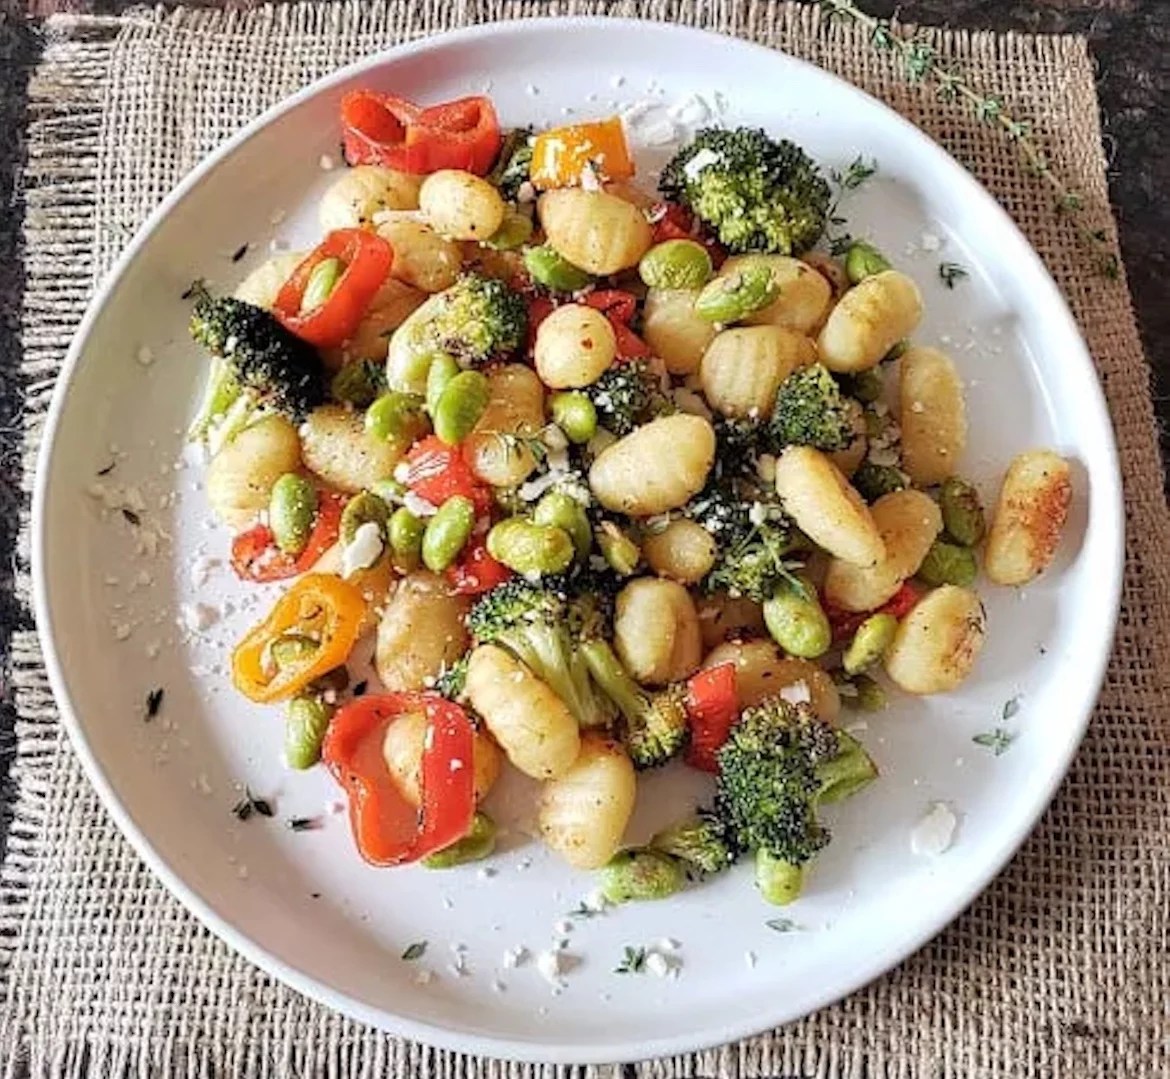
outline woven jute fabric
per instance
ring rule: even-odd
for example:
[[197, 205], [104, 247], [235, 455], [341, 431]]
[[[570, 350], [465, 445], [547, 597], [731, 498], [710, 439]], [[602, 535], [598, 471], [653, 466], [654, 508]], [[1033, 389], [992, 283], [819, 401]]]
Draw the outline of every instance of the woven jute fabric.
[[[1040, 182], [1025, 172], [1003, 135], [902, 77], [854, 28], [826, 24], [810, 6], [726, 0], [645, 0], [639, 3], [394, 0], [379, 3], [294, 6], [243, 14], [135, 12], [123, 18], [51, 19], [47, 51], [32, 84], [27, 174], [27, 294], [23, 324], [28, 480], [54, 378], [89, 295], [141, 220], [201, 157], [269, 104], [342, 64], [397, 42], [460, 25], [535, 14], [637, 15], [737, 34], [804, 56], [876, 94], [938, 139], [997, 196], [1040, 251], [1071, 304], [1095, 357], [1116, 427], [1127, 494], [1128, 546], [1123, 606], [1112, 664], [1087, 740], [1049, 813], [1004, 874], [954, 925], [900, 968], [840, 1004], [764, 1037], [710, 1052], [635, 1066], [638, 1076], [813, 1076], [829, 1079], [1054, 1076], [1140, 1078], [1170, 1075], [1168, 931], [1170, 903], [1170, 541], [1146, 370], [1124, 281], [1099, 277]], [[6, 1076], [458, 1076], [611, 1075], [613, 1068], [543, 1069], [463, 1057], [396, 1040], [325, 1010], [276, 983], [215, 940], [158, 885], [108, 819], [73, 756], [57, 719], [34, 634], [18, 634], [12, 651], [19, 712], [14, 817], [0, 888], [0, 1056]], [[1084, 195], [1093, 222], [1112, 236], [1092, 66], [1082, 39], [937, 32], [938, 51], [1031, 122], [1056, 171]]]

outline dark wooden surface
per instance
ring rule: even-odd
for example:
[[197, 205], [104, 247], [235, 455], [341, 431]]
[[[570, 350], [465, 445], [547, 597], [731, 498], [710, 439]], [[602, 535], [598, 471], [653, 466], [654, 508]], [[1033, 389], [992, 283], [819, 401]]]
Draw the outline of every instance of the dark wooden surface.
[[[896, 6], [903, 20], [962, 28], [1086, 34], [1097, 64], [1103, 127], [1109, 156], [1111, 197], [1120, 227], [1123, 252], [1153, 379], [1163, 434], [1163, 455], [1170, 458], [1170, 288], [1167, 284], [1167, 245], [1170, 239], [1170, 75], [1170, 0], [911, 0]], [[22, 207], [17, 177], [22, 159], [27, 78], [40, 52], [40, 19], [57, 11], [111, 14], [133, 5], [126, 0], [0, 0], [0, 664], [0, 789], [4, 789], [10, 760], [13, 716], [6, 675], [8, 632], [32, 624], [12, 597], [12, 555], [19, 498], [19, 423], [21, 392], [17, 376], [22, 285], [20, 234]], [[895, 5], [881, 0], [860, 0], [862, 7], [875, 14], [892, 15]], [[0, 851], [7, 831], [8, 799], [0, 796]], [[236, 0], [219, 0], [218, 6], [249, 6]], [[196, 0], [195, 6], [215, 6], [217, 0]]]

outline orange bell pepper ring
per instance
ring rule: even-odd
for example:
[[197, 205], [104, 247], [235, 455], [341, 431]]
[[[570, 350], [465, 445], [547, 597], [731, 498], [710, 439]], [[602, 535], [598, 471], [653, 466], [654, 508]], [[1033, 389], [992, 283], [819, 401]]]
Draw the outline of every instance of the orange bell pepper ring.
[[[308, 574], [302, 577], [281, 596], [265, 619], [249, 631], [232, 653], [232, 679], [236, 689], [253, 702], [266, 703], [289, 699], [326, 672], [343, 664], [348, 657], [359, 634], [366, 608], [364, 597], [358, 588], [339, 577], [327, 574]], [[272, 654], [282, 640], [290, 643], [277, 657]]]
[[620, 118], [615, 116], [604, 120], [558, 127], [539, 134], [535, 139], [530, 169], [530, 180], [537, 189], [544, 189], [579, 185], [587, 167], [591, 168], [600, 182], [630, 179], [635, 171]]

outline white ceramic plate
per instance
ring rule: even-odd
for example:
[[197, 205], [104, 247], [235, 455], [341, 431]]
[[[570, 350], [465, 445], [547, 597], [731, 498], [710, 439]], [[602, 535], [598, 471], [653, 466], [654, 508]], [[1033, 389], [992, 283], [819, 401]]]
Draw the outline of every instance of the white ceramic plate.
[[[993, 200], [941, 149], [882, 105], [814, 67], [762, 48], [665, 25], [575, 20], [494, 25], [421, 42], [374, 57], [306, 90], [255, 122], [193, 172], [148, 221], [93, 302], [71, 350], [53, 403], [35, 495], [35, 599], [53, 686], [79, 755], [118, 824], [169, 888], [214, 931], [272, 974], [334, 1008], [397, 1033], [467, 1051], [546, 1061], [612, 1061], [693, 1050], [781, 1024], [841, 997], [901, 960], [945, 926], [1003, 866], [1047, 804], [1080, 739], [1104, 671], [1119, 593], [1123, 524], [1115, 446], [1093, 367], [1063, 301], [1031, 248]], [[322, 814], [339, 793], [321, 769], [299, 776], [282, 769], [280, 715], [248, 705], [228, 689], [225, 650], [259, 609], [221, 567], [197, 587], [190, 568], [201, 554], [224, 559], [229, 537], [209, 527], [198, 467], [175, 467], [205, 369], [186, 333], [188, 306], [178, 298], [195, 275], [225, 289], [265, 254], [273, 237], [310, 247], [317, 237], [314, 202], [330, 179], [318, 162], [337, 148], [337, 99], [350, 87], [374, 84], [429, 102], [481, 91], [489, 84], [505, 123], [548, 123], [645, 99], [675, 106], [694, 92], [727, 105], [719, 120], [760, 124], [803, 143], [826, 166], [843, 167], [859, 154], [878, 159], [880, 174], [844, 203], [855, 234], [869, 235], [923, 285], [928, 315], [916, 339], [950, 350], [967, 382], [972, 441], [964, 465], [990, 498], [1010, 455], [1029, 445], [1053, 445], [1076, 460], [1076, 507], [1056, 565], [1024, 592], [983, 587], [991, 633], [976, 675], [960, 692], [920, 702], [901, 696], [860, 735], [881, 766], [882, 781], [831, 813], [836, 835], [798, 904], [782, 912], [797, 928], [781, 934], [764, 924], [779, 913], [757, 898], [748, 866], [673, 899], [573, 922], [567, 951], [576, 963], [555, 995], [532, 964], [505, 970], [502, 953], [518, 944], [537, 954], [559, 936], [555, 926], [591, 886], [521, 834], [530, 790], [516, 780], [494, 801], [513, 831], [485, 871], [372, 870], [356, 857], [344, 816], [328, 814], [322, 830], [293, 834], [282, 820]], [[644, 778], [630, 839], [639, 841], [704, 792], [702, 779], [679, 770]], [[155, 556], [135, 554], [136, 529], [86, 491], [111, 458], [118, 467], [100, 483], [141, 492], [143, 530], [164, 532]], [[934, 801], [946, 802], [960, 820], [952, 849], [935, 859], [911, 853], [909, 832]], [[651, 945], [665, 937], [677, 940], [678, 978], [613, 974], [624, 945]], [[236, 823], [229, 811], [243, 783], [276, 801], [279, 820]], [[192, 640], [175, 625], [179, 605], [199, 600], [226, 611], [223, 620]], [[998, 758], [971, 738], [998, 725], [1010, 698], [1020, 698], [1011, 750]], [[148, 689], [166, 687], [164, 714], [151, 725], [136, 721]], [[936, 273], [940, 259], [961, 263], [971, 275], [948, 292]], [[400, 961], [404, 947], [430, 941], [422, 961]], [[463, 976], [451, 971], [452, 945], [466, 945]], [[238, 266], [227, 257], [247, 239], [250, 255]], [[142, 345], [156, 356], [148, 367], [135, 359]], [[423, 966], [436, 975], [425, 987], [414, 980]]]

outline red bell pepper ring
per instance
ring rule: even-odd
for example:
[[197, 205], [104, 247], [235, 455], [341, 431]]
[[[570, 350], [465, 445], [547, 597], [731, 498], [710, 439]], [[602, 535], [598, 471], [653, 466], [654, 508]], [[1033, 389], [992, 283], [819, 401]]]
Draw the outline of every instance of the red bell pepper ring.
[[490, 489], [476, 478], [458, 446], [450, 446], [434, 435], [417, 441], [405, 458], [407, 467], [403, 480], [404, 484], [421, 498], [435, 506], [440, 506], [450, 497], [461, 496], [471, 500], [479, 515], [489, 513], [493, 501]]
[[[286, 329], [318, 348], [336, 347], [351, 337], [362, 319], [371, 301], [386, 280], [393, 262], [393, 249], [387, 241], [376, 234], [362, 229], [338, 229], [328, 234], [323, 242], [300, 263], [279, 291], [273, 306], [273, 313]], [[339, 259], [344, 265], [344, 270], [325, 301], [308, 311], [301, 312], [302, 301], [312, 273], [317, 265], [329, 258]]]
[[718, 772], [717, 752], [726, 740], [739, 714], [737, 687], [737, 671], [734, 663], [726, 663], [697, 673], [688, 680], [685, 702], [690, 731], [686, 760], [691, 766], [710, 773]]
[[443, 169], [459, 169], [483, 176], [490, 170], [501, 148], [502, 138], [498, 119], [490, 99], [483, 96], [472, 96], [425, 108], [398, 97], [362, 89], [346, 95], [341, 104], [342, 142], [345, 159], [350, 165], [373, 164], [415, 174], [427, 174]]
[[637, 298], [632, 294], [621, 289], [594, 290], [585, 297], [584, 303], [604, 313], [609, 321], [615, 333], [617, 359], [624, 360], [639, 357], [648, 357], [652, 355], [651, 349], [628, 325], [636, 311]]
[[304, 549], [295, 556], [280, 550], [268, 525], [258, 524], [235, 537], [232, 544], [231, 561], [234, 570], [239, 579], [261, 583], [282, 580], [308, 572], [320, 558], [337, 540], [340, 530], [340, 521], [346, 498], [334, 492], [322, 492], [319, 496], [317, 513], [313, 528]]
[[823, 604], [832, 632], [833, 643], [840, 644], [850, 641], [863, 622], [873, 614], [880, 613], [890, 614], [899, 620], [903, 619], [922, 597], [923, 593], [921, 589], [910, 581], [906, 581], [886, 603], [872, 611], [864, 612], [856, 612], [846, 611], [833, 605], [822, 597]]
[[484, 538], [473, 539], [460, 559], [446, 570], [445, 575], [454, 593], [461, 595], [478, 595], [488, 591], [512, 577], [512, 571], [493, 557], [487, 550]]
[[[461, 839], [470, 830], [475, 808], [473, 753], [474, 731], [465, 709], [431, 692], [370, 695], [355, 699], [338, 710], [331, 721], [322, 746], [322, 761], [347, 794], [351, 827], [360, 855], [373, 866], [391, 866], [416, 861]], [[417, 808], [405, 798], [384, 761], [382, 747], [387, 727], [401, 715], [424, 712], [428, 724], [421, 763], [421, 807]]]

